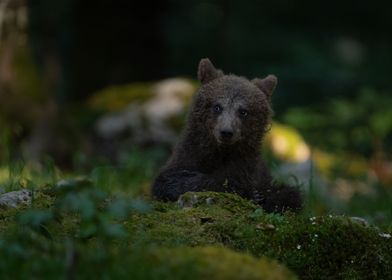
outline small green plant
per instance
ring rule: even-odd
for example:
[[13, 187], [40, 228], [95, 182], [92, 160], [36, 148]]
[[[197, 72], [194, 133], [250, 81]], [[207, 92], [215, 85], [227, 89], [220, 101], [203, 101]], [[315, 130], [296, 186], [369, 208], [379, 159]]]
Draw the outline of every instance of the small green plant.
[[[76, 268], [81, 263], [88, 260], [97, 263], [99, 270], [103, 271], [112, 265], [113, 255], [117, 254], [117, 247], [113, 247], [113, 243], [122, 243], [128, 235], [122, 223], [133, 213], [147, 213], [151, 210], [149, 204], [142, 200], [129, 197], [113, 197], [107, 192], [94, 186], [90, 179], [81, 178], [60, 181], [53, 186], [49, 186], [44, 189], [36, 190], [39, 194], [31, 208], [20, 211], [16, 216], [14, 225], [8, 225], [8, 230], [2, 233], [0, 239], [1, 257], [7, 260], [0, 264], [0, 275], [11, 275], [12, 270], [28, 258], [28, 264], [19, 269], [22, 278], [29, 273], [36, 273], [36, 277], [50, 279], [55, 278], [55, 274], [66, 275], [72, 278], [76, 276]], [[52, 203], [47, 208], [41, 200], [48, 200]]]

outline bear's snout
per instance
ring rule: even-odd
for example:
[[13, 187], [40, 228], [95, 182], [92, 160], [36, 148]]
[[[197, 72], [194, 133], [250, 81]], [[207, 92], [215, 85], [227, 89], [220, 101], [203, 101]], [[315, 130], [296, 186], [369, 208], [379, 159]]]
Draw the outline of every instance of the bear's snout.
[[220, 133], [221, 138], [226, 140], [230, 140], [233, 136], [234, 134], [232, 130], [227, 130], [228, 129], [224, 130], [221, 130]]
[[216, 139], [216, 141], [220, 144], [233, 144], [237, 142], [240, 138], [240, 131], [239, 127], [234, 123], [236, 122], [219, 122], [219, 120], [214, 129], [214, 135]]

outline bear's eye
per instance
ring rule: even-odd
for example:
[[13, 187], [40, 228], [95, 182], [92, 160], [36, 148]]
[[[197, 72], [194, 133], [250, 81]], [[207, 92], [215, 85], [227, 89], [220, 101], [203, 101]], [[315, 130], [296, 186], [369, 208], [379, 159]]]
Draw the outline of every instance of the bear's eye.
[[239, 111], [238, 111], [240, 116], [242, 117], [246, 117], [248, 115], [248, 111], [244, 109], [239, 109]]
[[223, 109], [222, 106], [221, 106], [217, 104], [218, 105], [214, 105], [213, 109], [215, 113], [221, 113]]

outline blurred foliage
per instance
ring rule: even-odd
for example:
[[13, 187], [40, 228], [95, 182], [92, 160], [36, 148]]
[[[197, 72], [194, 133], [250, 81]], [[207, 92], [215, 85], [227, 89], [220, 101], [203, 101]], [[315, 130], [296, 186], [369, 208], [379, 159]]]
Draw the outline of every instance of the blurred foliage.
[[0, 124], [1, 130], [0, 132], [2, 141], [0, 141], [0, 160], [4, 160], [5, 150], [8, 148], [6, 143], [10, 144], [23, 138], [28, 134], [37, 119], [40, 115], [40, 110], [43, 106], [43, 104], [47, 98], [45, 95], [44, 84], [42, 80], [38, 75], [35, 64], [32, 60], [28, 50], [23, 48], [16, 48], [13, 59], [15, 60], [10, 73], [15, 80], [4, 82], [0, 82]]
[[147, 83], [136, 83], [125, 86], [114, 86], [106, 88], [96, 93], [89, 99], [88, 103], [89, 107], [98, 110], [106, 112], [116, 112], [125, 109], [130, 103], [137, 102], [142, 102], [152, 97], [153, 93], [151, 84]]
[[271, 128], [265, 137], [263, 144], [264, 150], [263, 150], [267, 157], [271, 157], [287, 162], [302, 162], [310, 158], [310, 149], [299, 132], [294, 128], [280, 123], [274, 122], [271, 127]]
[[[13, 71], [12, 75], [17, 79], [17, 83], [14, 83], [11, 85], [16, 87], [11, 89], [15, 93], [26, 98], [31, 98], [34, 103], [41, 103], [47, 100], [45, 85], [43, 80], [32, 57], [30, 48], [27, 46], [22, 45], [22, 46], [15, 50], [13, 67]], [[17, 101], [20, 102], [20, 99]]]
[[392, 105], [392, 97], [380, 94], [374, 90], [368, 89], [363, 89], [355, 99], [337, 98], [331, 99], [321, 106], [317, 106], [305, 108], [293, 108], [288, 110], [284, 117], [285, 122], [299, 129], [307, 141], [312, 145], [331, 151], [342, 153], [362, 154], [369, 158], [382, 155], [386, 155], [391, 153], [390, 145], [392, 138], [392, 112], [390, 109]]
[[167, 158], [168, 154], [166, 150], [158, 148], [145, 150], [137, 149], [132, 149], [126, 154], [122, 154], [117, 165], [118, 166], [112, 166], [107, 160], [103, 159], [100, 164], [91, 166], [87, 165], [87, 168], [91, 168], [91, 175], [96, 185], [104, 189], [109, 190], [111, 189], [113, 185], [122, 190], [134, 194], [147, 194], [149, 191], [149, 186], [152, 179]]
[[368, 193], [355, 193], [351, 199], [343, 207], [343, 212], [350, 213], [354, 216], [364, 217], [365, 219], [383, 227], [388, 227], [389, 225], [389, 230], [392, 230], [392, 210], [391, 206], [392, 198], [392, 193], [391, 189], [381, 185], [376, 185], [372, 190], [370, 194]]
[[369, 174], [370, 168], [371, 168], [368, 160], [366, 160], [363, 156], [359, 155], [353, 155], [349, 153], [345, 154], [329, 152], [322, 151], [318, 149], [314, 149], [312, 155], [314, 161], [317, 168], [321, 171], [323, 175], [332, 180], [341, 177], [353, 179], [365, 180]]

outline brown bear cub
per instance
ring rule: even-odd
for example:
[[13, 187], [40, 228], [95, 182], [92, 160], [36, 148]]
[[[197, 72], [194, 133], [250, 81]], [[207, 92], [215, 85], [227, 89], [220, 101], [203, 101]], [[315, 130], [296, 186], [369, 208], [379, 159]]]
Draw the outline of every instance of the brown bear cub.
[[173, 201], [178, 199], [180, 195], [190, 191], [196, 192], [207, 191], [226, 192], [235, 193], [260, 205], [268, 212], [282, 212], [289, 210], [296, 212], [302, 208], [302, 199], [300, 193], [297, 189], [274, 182], [260, 155], [260, 146], [264, 135], [269, 127], [272, 111], [270, 102], [272, 93], [277, 83], [277, 77], [270, 75], [263, 79], [255, 79], [250, 81], [245, 78], [232, 75], [225, 75], [222, 71], [215, 69], [209, 59], [202, 59], [199, 64], [198, 75], [201, 85], [199, 90], [194, 100], [182, 138], [174, 150], [173, 154], [156, 179], [152, 187], [152, 193], [155, 198], [166, 201]]

